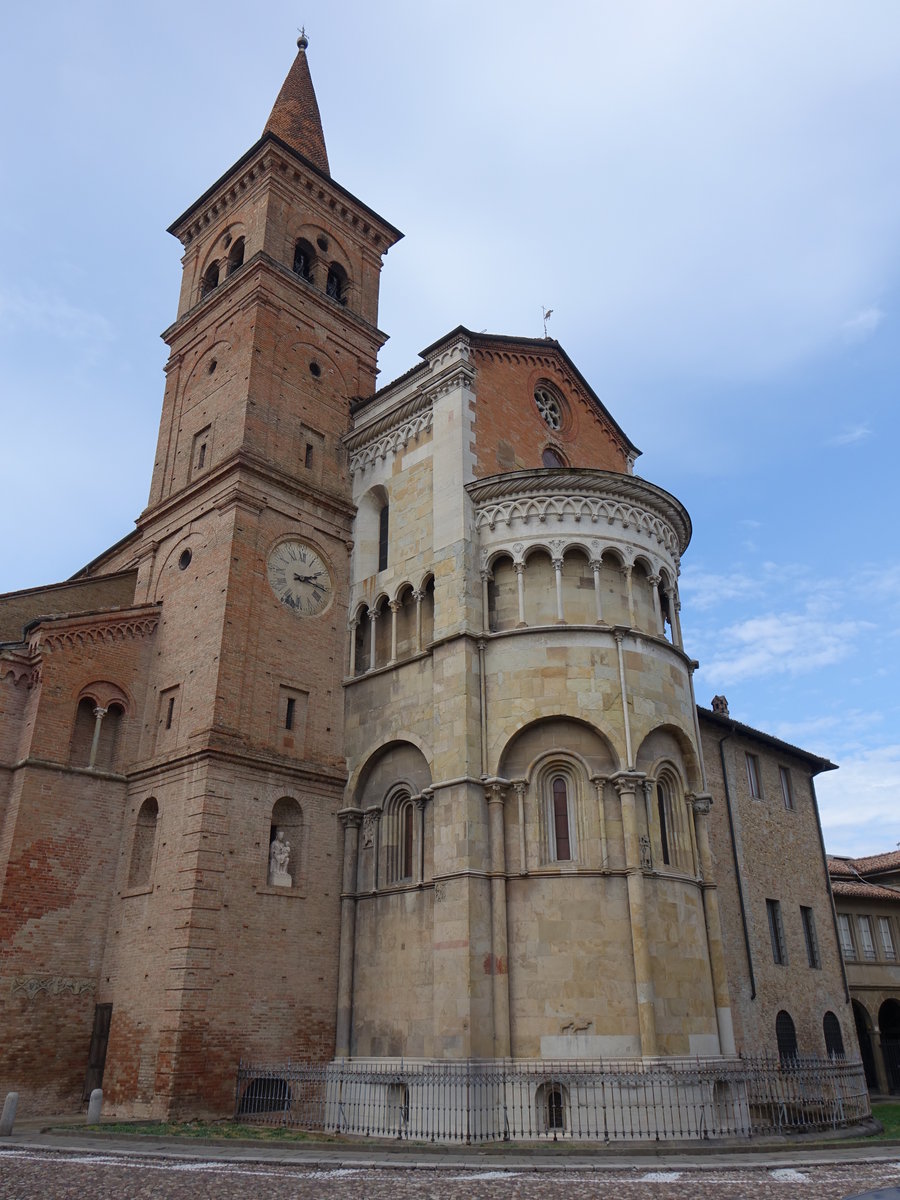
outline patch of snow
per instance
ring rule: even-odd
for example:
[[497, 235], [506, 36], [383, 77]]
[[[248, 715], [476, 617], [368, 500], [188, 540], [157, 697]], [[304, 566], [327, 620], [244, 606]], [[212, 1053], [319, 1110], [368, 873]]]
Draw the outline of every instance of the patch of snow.
[[789, 1168], [770, 1170], [771, 1177], [776, 1180], [786, 1182], [809, 1182], [808, 1174]]

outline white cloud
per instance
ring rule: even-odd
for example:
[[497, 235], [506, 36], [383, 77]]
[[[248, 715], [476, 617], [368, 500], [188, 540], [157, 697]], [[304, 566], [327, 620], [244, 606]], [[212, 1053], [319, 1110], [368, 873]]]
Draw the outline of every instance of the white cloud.
[[894, 850], [900, 838], [897, 797], [900, 792], [900, 744], [895, 743], [864, 751], [842, 760], [839, 770], [817, 777], [816, 787], [826, 844], [829, 851], [857, 856]]
[[738, 571], [723, 574], [696, 569], [686, 568], [682, 574], [679, 587], [682, 596], [690, 598], [690, 604], [693, 610], [709, 610], [724, 602], [759, 594], [761, 587], [759, 580], [751, 576]]
[[849, 620], [837, 621], [825, 615], [822, 605], [811, 605], [802, 613], [774, 613], [750, 618], [727, 627], [716, 638], [717, 653], [702, 669], [703, 680], [719, 689], [747, 679], [781, 675], [795, 676], [840, 662], [852, 653], [856, 636], [871, 625], [865, 622]]
[[843, 323], [842, 328], [843, 335], [847, 341], [854, 342], [861, 341], [870, 336], [877, 329], [884, 319], [885, 314], [877, 305], [872, 305], [861, 310], [853, 317]]
[[856, 444], [866, 439], [871, 436], [872, 430], [868, 424], [863, 423], [848, 428], [841, 433], [829, 438], [826, 444], [832, 446], [840, 446]]
[[11, 290], [0, 290], [0, 333], [19, 333], [27, 331], [54, 336], [68, 342], [76, 342], [82, 345], [89, 344], [107, 343], [113, 340], [113, 327], [103, 315], [75, 305], [60, 295], [35, 289], [28, 293]]

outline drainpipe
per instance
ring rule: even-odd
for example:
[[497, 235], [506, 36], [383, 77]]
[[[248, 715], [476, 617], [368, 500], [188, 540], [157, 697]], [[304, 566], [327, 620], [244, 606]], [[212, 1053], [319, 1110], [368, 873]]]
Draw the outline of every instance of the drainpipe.
[[735, 835], [735, 831], [731, 798], [724, 749], [724, 742], [730, 739], [734, 734], [728, 734], [719, 740], [719, 747], [726, 804], [739, 902], [744, 940], [751, 985], [751, 1000], [756, 999], [756, 987], [747, 920], [745, 900]]
[[850, 1003], [851, 998], [838, 928], [836, 911], [823, 836], [814, 781], [814, 774], [810, 773], [809, 782], [820, 848], [831, 909], [833, 928], [840, 963], [846, 1002]]

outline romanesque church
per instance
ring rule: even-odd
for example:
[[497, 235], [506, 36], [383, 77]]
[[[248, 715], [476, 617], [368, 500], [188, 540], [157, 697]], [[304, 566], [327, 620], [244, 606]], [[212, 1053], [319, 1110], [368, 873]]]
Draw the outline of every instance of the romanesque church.
[[67, 581], [0, 596], [0, 1092], [15, 1087], [32, 1113], [70, 1110], [102, 1083], [107, 1109], [126, 1116], [232, 1112], [238, 1060], [370, 1063], [731, 1060], [740, 1053], [839, 1055], [856, 1050], [812, 782], [833, 764], [739, 723], [722, 699], [698, 709], [680, 621], [679, 570], [693, 530], [681, 502], [634, 471], [638, 450], [557, 341], [451, 329], [398, 380], [377, 388], [379, 271], [401, 232], [333, 179], [303, 39], [260, 138], [170, 226], [184, 251], [149, 499], [133, 530]]

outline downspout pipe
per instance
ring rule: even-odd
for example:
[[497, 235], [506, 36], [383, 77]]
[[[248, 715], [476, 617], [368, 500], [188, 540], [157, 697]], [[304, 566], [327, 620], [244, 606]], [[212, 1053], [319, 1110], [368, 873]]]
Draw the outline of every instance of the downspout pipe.
[[840, 965], [845, 995], [845, 1001], [849, 1004], [851, 999], [843, 952], [838, 927], [836, 910], [821, 823], [813, 773], [811, 772], [809, 778], [810, 791], [813, 803], [819, 842], [828, 893], [830, 901], [833, 927]]
[[724, 743], [732, 737], [732, 732], [719, 739], [719, 747], [723, 781], [735, 873], [744, 941], [751, 986], [751, 1000], [755, 999], [757, 993], [747, 919], [745, 899], [735, 834], [735, 830], [731, 797], [724, 748]]

